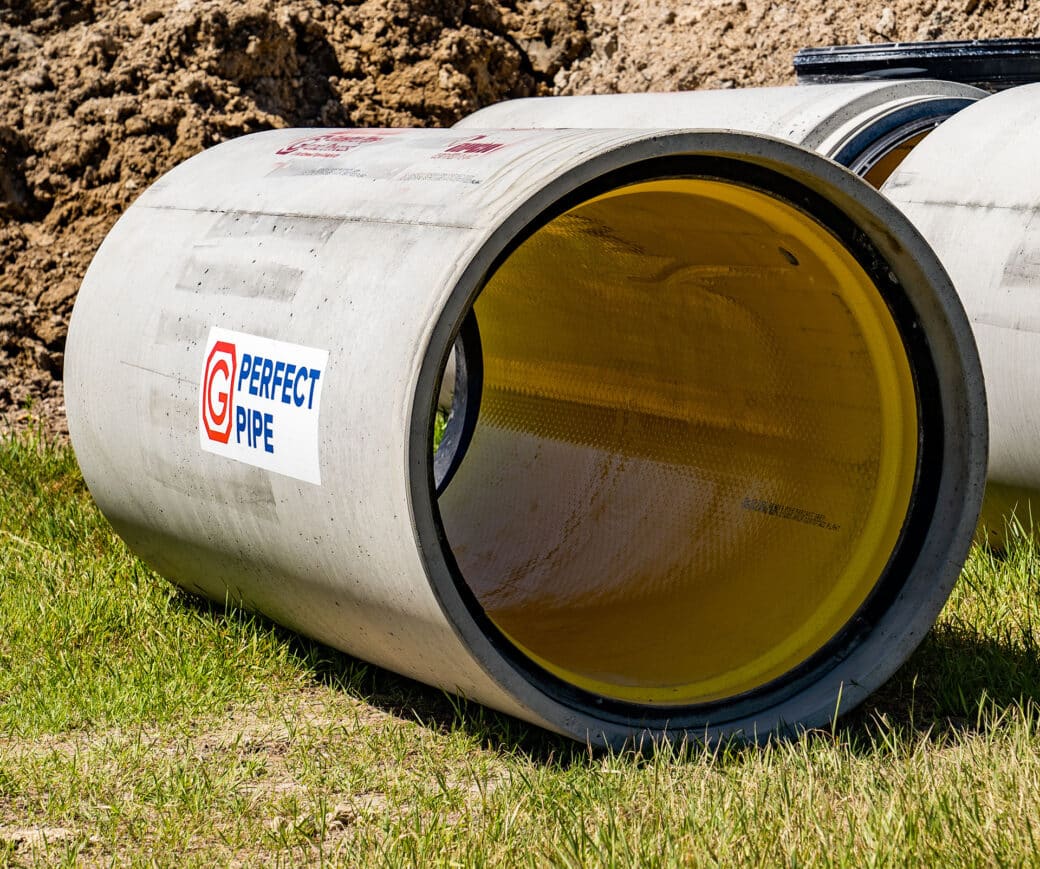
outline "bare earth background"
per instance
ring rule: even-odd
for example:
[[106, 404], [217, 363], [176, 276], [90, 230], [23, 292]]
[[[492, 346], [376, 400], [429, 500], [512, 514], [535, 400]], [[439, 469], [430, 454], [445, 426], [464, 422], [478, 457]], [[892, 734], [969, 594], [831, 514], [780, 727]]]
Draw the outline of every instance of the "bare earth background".
[[239, 135], [282, 126], [442, 126], [490, 102], [528, 95], [622, 92], [792, 84], [792, 56], [800, 47], [845, 43], [1040, 35], [1040, 7], [1025, 0], [940, 0], [936, 2], [768, 2], [752, 0], [556, 2], [552, 0], [368, 0], [364, 2], [232, 0], [0, 0], [0, 432], [41, 423], [54, 434], [65, 434], [61, 379], [67, 322], [82, 275], [105, 234], [129, 203], [159, 175], [203, 148]]

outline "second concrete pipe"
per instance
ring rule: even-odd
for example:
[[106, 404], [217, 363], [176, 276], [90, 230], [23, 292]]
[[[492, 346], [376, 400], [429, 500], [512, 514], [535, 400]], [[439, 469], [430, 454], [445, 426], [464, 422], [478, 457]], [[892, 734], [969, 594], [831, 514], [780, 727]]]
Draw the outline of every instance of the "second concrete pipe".
[[977, 103], [938, 129], [886, 182], [882, 191], [911, 218], [931, 244], [949, 272], [971, 321], [982, 361], [989, 400], [990, 464], [982, 530], [987, 541], [999, 549], [1005, 544], [1006, 519], [1011, 518], [1034, 530], [1040, 519], [1040, 150], [1040, 84], [1012, 88]]
[[845, 83], [799, 87], [752, 88], [729, 90], [534, 98], [505, 101], [471, 114], [455, 125], [459, 128], [583, 128], [730, 129], [765, 134], [791, 141], [829, 157], [879, 187], [905, 156], [942, 122], [986, 95], [985, 91], [959, 83], [923, 80], [915, 81]]

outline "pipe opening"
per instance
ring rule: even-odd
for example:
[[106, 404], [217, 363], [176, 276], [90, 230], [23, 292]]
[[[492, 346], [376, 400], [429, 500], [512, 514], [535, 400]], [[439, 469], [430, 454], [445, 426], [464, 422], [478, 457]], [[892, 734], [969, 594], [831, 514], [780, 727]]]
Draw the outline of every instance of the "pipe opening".
[[920, 423], [914, 376], [903, 339], [877, 284], [837, 236], [815, 218], [774, 194], [716, 177], [669, 177], [631, 183], [583, 200], [533, 232], [498, 265], [472, 306], [480, 328], [484, 381], [472, 440], [437, 505], [456, 580], [524, 659], [570, 688], [613, 701], [659, 706], [694, 705], [745, 695], [793, 672], [842, 634], [879, 585], [900, 544], [915, 488]]
[[474, 313], [470, 311], [463, 323], [441, 370], [438, 389], [437, 412], [433, 440], [433, 467], [435, 488], [438, 495], [448, 486], [466, 451], [478, 419], [483, 373], [479, 330]]
[[930, 133], [955, 114], [974, 102], [966, 98], [921, 99], [892, 111], [852, 137], [837, 150], [833, 158], [879, 190], [903, 161]]
[[866, 156], [855, 171], [869, 183], [878, 189], [898, 167], [914, 148], [938, 125], [930, 124], [924, 131], [902, 131], [901, 135], [893, 141], [885, 143], [883, 147]]

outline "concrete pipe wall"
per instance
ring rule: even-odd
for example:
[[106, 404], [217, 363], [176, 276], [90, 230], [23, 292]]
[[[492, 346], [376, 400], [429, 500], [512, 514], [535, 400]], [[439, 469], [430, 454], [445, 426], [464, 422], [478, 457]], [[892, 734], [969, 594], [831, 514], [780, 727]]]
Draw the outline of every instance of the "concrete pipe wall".
[[989, 401], [991, 456], [983, 522], [989, 542], [998, 548], [1004, 545], [1005, 517], [1013, 515], [1027, 526], [1040, 520], [1040, 344], [1040, 162], [1036, 144], [1040, 135], [1040, 85], [1029, 85], [1001, 92], [969, 108], [945, 125], [902, 165], [883, 187], [885, 193], [910, 217], [930, 242], [948, 270], [972, 322], [986, 378]]
[[[287, 130], [244, 137], [200, 154], [163, 177], [130, 208], [102, 245], [85, 279], [69, 329], [65, 383], [70, 433], [87, 482], [99, 505], [131, 547], [171, 580], [220, 602], [228, 598], [353, 655], [598, 746], [686, 736], [760, 738], [775, 730], [818, 725], [861, 701], [903, 662], [934, 622], [966, 555], [982, 496], [986, 436], [983, 388], [969, 325], [940, 264], [907, 220], [870, 186], [821, 156], [778, 140], [738, 133], [618, 131]], [[457, 428], [434, 455], [432, 430], [441, 372], [454, 346], [466, 363]]]
[[823, 154], [850, 168], [877, 188], [914, 147], [950, 116], [987, 95], [985, 91], [959, 83], [922, 80], [895, 82], [870, 82], [806, 86], [643, 94], [624, 94], [523, 99], [501, 102], [470, 115], [455, 126], [465, 128], [647, 128], [731, 129], [765, 134], [792, 141]]

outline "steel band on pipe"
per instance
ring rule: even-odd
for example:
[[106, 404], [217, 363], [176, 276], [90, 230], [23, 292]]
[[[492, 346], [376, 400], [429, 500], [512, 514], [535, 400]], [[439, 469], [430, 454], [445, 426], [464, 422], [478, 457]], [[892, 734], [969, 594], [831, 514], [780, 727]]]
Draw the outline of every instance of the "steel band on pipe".
[[[70, 431], [86, 479], [99, 505], [132, 547], [175, 582], [220, 601], [227, 597], [352, 654], [596, 745], [681, 736], [762, 736], [777, 729], [817, 725], [859, 702], [901, 664], [931, 626], [957, 575], [977, 517], [985, 462], [985, 402], [971, 333], [943, 270], [908, 222], [869, 186], [818, 155], [762, 136], [716, 132], [424, 131], [278, 131], [238, 139], [187, 161], [146, 192], [112, 231], [87, 274], [69, 330], [66, 383]], [[436, 454], [432, 432], [444, 366], [455, 351], [466, 370], [454, 379], [460, 421]]]

